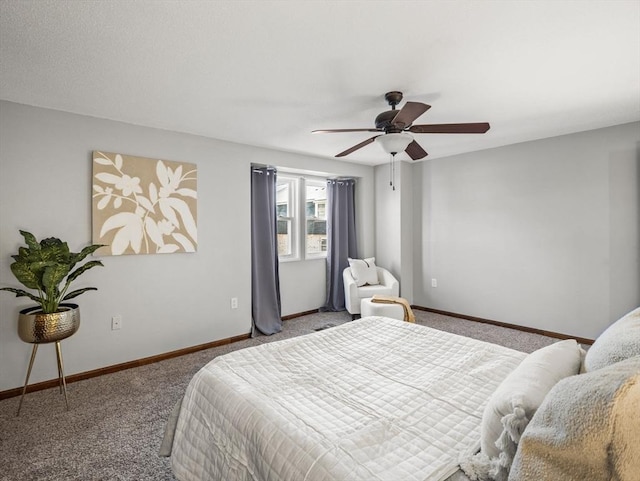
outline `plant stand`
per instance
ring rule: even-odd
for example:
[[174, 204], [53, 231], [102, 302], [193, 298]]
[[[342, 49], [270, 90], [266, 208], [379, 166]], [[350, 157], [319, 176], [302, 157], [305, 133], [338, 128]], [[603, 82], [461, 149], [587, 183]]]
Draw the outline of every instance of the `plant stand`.
[[20, 311], [18, 326], [19, 337], [25, 342], [33, 344], [31, 356], [23, 389], [16, 416], [19, 416], [38, 348], [40, 344], [55, 342], [59, 386], [60, 390], [64, 395], [66, 410], [69, 409], [62, 353], [60, 341], [69, 337], [75, 333], [79, 327], [80, 321], [79, 307], [75, 304], [61, 304], [59, 313], [42, 313], [39, 307], [28, 308]]
[[[66, 386], [66, 381], [64, 373], [62, 353], [60, 341], [55, 341], [56, 354], [58, 371], [58, 376], [60, 392], [65, 394], [64, 395], [66, 409], [68, 412], [69, 408]], [[28, 383], [38, 348], [41, 343], [34, 343], [27, 373], [23, 389], [16, 416], [19, 416], [21, 408], [27, 389]]]

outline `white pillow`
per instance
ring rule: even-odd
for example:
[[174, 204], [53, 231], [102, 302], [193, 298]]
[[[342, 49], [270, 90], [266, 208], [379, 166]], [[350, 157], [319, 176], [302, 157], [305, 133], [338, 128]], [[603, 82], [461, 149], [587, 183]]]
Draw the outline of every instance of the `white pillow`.
[[[495, 445], [507, 426], [503, 427], [503, 418], [507, 416], [520, 418], [521, 422], [530, 419], [542, 402], [546, 395], [557, 382], [566, 377], [578, 374], [580, 370], [582, 351], [576, 340], [570, 339], [555, 343], [540, 349], [528, 355], [517, 368], [508, 375], [498, 387], [485, 407], [481, 427], [481, 451], [490, 458], [498, 457], [501, 450]], [[518, 427], [523, 430], [527, 423]]]
[[352, 276], [355, 280], [358, 287], [366, 285], [375, 285], [379, 284], [377, 269], [375, 263], [375, 257], [363, 259], [354, 259], [348, 258]]
[[640, 307], [624, 316], [606, 329], [596, 340], [587, 352], [584, 362], [585, 371], [590, 372], [635, 356], [640, 355]]

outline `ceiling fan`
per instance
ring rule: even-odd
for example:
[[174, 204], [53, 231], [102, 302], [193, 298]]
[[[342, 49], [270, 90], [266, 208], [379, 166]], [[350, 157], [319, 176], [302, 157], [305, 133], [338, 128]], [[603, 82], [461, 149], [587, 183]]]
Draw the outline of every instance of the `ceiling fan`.
[[385, 99], [392, 109], [381, 113], [375, 118], [375, 128], [338, 129], [326, 130], [315, 130], [311, 133], [375, 132], [384, 132], [368, 139], [338, 154], [334, 157], [344, 157], [375, 141], [379, 142], [385, 151], [393, 156], [400, 152], [405, 151], [412, 160], [422, 159], [429, 154], [406, 132], [416, 133], [457, 134], [478, 134], [487, 132], [491, 126], [487, 122], [473, 123], [441, 124], [434, 124], [412, 125], [412, 122], [429, 109], [431, 106], [423, 103], [407, 101], [400, 110], [396, 110], [396, 106], [402, 101], [403, 96], [402, 92], [394, 91], [385, 94]]

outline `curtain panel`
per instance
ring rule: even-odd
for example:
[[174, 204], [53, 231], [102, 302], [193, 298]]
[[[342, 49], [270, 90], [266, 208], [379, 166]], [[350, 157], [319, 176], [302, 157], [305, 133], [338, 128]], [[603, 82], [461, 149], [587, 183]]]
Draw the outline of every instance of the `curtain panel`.
[[276, 170], [271, 167], [251, 167], [251, 235], [252, 297], [252, 337], [256, 334], [256, 330], [265, 335], [270, 335], [282, 331], [281, 308], [277, 238], [276, 192]]
[[355, 213], [355, 179], [328, 179], [327, 184], [327, 250], [327, 295], [325, 304], [320, 310], [325, 311], [338, 311], [345, 310], [345, 304], [344, 285], [342, 275], [343, 271], [348, 265], [348, 258], [357, 258], [357, 245]]

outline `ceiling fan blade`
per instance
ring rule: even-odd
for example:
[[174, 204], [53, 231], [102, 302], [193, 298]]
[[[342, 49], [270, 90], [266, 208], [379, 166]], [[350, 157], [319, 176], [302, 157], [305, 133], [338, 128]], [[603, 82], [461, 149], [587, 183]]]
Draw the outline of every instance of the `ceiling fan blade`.
[[451, 134], [449, 133], [459, 134], [484, 133], [488, 131], [490, 127], [489, 123], [484, 122], [480, 123], [469, 123], [447, 124], [436, 124], [414, 125], [407, 130], [414, 133], [444, 133]]
[[318, 130], [313, 130], [312, 133], [335, 133], [356, 132], [376, 132], [380, 131], [378, 129], [366, 128], [361, 128], [359, 129], [340, 129]]
[[335, 156], [336, 157], [342, 157], [348, 155], [361, 148], [373, 142], [380, 135], [376, 135], [340, 153]]
[[393, 119], [392, 124], [396, 125], [400, 128], [404, 129], [405, 127], [409, 125], [416, 119], [430, 108], [430, 105], [418, 102], [414, 102], [408, 101]]
[[406, 147], [405, 151], [409, 156], [412, 160], [416, 160], [421, 159], [427, 156], [429, 154], [414, 140]]

